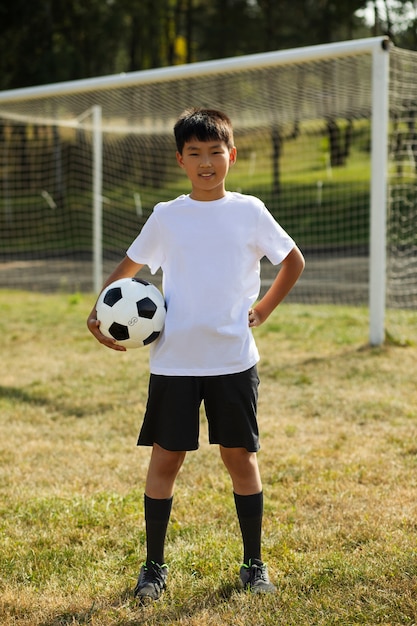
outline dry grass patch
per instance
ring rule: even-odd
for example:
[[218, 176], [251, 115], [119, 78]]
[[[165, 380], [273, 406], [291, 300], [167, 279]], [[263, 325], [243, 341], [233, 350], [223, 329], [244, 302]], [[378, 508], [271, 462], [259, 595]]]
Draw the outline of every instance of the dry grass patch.
[[416, 424], [417, 388], [415, 382], [416, 347], [407, 338], [415, 336], [416, 312], [401, 312], [397, 325], [399, 341], [391, 341], [381, 348], [367, 347], [367, 311], [351, 308], [283, 305], [257, 333], [262, 358], [259, 416], [263, 445], [259, 456], [265, 492], [264, 557], [280, 590], [276, 597], [252, 597], [239, 590], [237, 578], [241, 548], [230, 483], [216, 449], [209, 447], [203, 426], [200, 451], [189, 454], [178, 480], [167, 547], [170, 569], [169, 588], [159, 603], [141, 608], [134, 603], [131, 592], [144, 554], [143, 483], [150, 451], [135, 446], [147, 392], [147, 353], [144, 349], [116, 355], [93, 342], [84, 325], [92, 298], [3, 292], [4, 313], [0, 321], [4, 357], [0, 363], [0, 529], [2, 540], [0, 555], [0, 623], [4, 626], [124, 626], [169, 624], [195, 626], [377, 624], [412, 624], [417, 622], [416, 469], [417, 465]]

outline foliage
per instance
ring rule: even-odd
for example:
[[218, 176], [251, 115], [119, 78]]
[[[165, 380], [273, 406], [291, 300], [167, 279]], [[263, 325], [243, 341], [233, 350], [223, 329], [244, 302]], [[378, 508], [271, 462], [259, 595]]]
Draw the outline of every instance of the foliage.
[[81, 0], [44, 0], [36, 2], [21, 0], [4, 0], [0, 5], [0, 89], [6, 89], [191, 62], [328, 42], [391, 32], [397, 45], [416, 47], [415, 30], [416, 14], [411, 12], [411, 2], [401, 1], [396, 11], [389, 12], [386, 23], [378, 18], [372, 28], [365, 24], [363, 17], [358, 17], [357, 11], [369, 4], [366, 0], [325, 0], [319, 3], [310, 0], [217, 0], [208, 3], [200, 0], [90, 0], [87, 4]]

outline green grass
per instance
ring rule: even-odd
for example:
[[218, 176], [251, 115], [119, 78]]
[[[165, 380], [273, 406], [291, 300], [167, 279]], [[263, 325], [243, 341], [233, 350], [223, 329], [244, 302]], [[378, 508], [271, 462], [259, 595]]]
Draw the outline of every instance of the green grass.
[[134, 445], [147, 396], [147, 349], [118, 354], [101, 347], [89, 334], [84, 323], [93, 297], [38, 294], [2, 291], [0, 326], [3, 350], [0, 365], [0, 623], [4, 626], [133, 626], [138, 625], [241, 626], [382, 624], [386, 625], [413, 624], [417, 622], [417, 547], [416, 530], [417, 444], [415, 368], [417, 349], [414, 342], [417, 312], [391, 312], [388, 317], [392, 338], [381, 348], [367, 346], [368, 321], [366, 309], [325, 306], [282, 305], [256, 333], [262, 357], [259, 416], [262, 448], [259, 457], [265, 492], [264, 557], [280, 592], [274, 597], [252, 597], [238, 590], [238, 570], [242, 554], [230, 483], [215, 447], [209, 447], [203, 425], [200, 450], [189, 454], [178, 479], [166, 553], [170, 568], [169, 589], [158, 603], [138, 608], [131, 594], [144, 553], [143, 486], [150, 451]]
[[[329, 167], [329, 139], [323, 122], [313, 120], [301, 124], [299, 136], [291, 136], [290, 129], [283, 129], [284, 138], [275, 167], [279, 190], [274, 183], [274, 168], [270, 130], [237, 133], [238, 161], [228, 174], [227, 188], [260, 197], [278, 220], [302, 247], [321, 249], [337, 246], [366, 247], [369, 242], [370, 159], [370, 121], [356, 119], [348, 157], [342, 166]], [[93, 199], [89, 179], [80, 179], [64, 167], [65, 184], [60, 193], [47, 180], [42, 188], [37, 178], [24, 184], [21, 191], [5, 194], [0, 199], [0, 249], [3, 254], [64, 253], [87, 251], [91, 248], [93, 220], [92, 213]], [[172, 138], [166, 139], [151, 150], [148, 145], [138, 142], [126, 158], [127, 144], [122, 140], [105, 142], [103, 178], [103, 243], [105, 251], [123, 251], [131, 242], [132, 236], [151, 212], [155, 204], [189, 191], [189, 184], [175, 162]], [[414, 180], [408, 169], [396, 161], [390, 168], [390, 180], [393, 207], [392, 227], [388, 232], [394, 244], [398, 236], [395, 217], [399, 215], [402, 223], [413, 219]], [[56, 197], [57, 208], [52, 210], [39, 191], [45, 187]], [[144, 216], [137, 216], [134, 197], [139, 191]], [[71, 142], [75, 139], [68, 136], [64, 147], [75, 149]], [[410, 228], [409, 245], [415, 243], [415, 232]], [[20, 176], [20, 165], [16, 164], [15, 179]], [[36, 151], [29, 154], [31, 163], [35, 158]], [[343, 129], [343, 120], [338, 121]], [[33, 172], [37, 171], [33, 161]]]
[[[326, 131], [319, 123], [303, 124], [298, 139], [285, 139], [279, 161], [280, 193], [273, 188], [272, 144], [269, 132], [246, 134], [236, 139], [238, 147], [238, 161], [228, 175], [228, 188], [261, 197], [268, 207], [290, 231], [295, 239], [304, 245], [319, 245], [343, 242], [354, 244], [368, 241], [370, 157], [362, 135], [368, 136], [369, 130], [367, 121], [357, 121], [354, 139], [346, 165], [331, 170], [326, 166], [329, 151]], [[0, 247], [3, 252], [26, 252], [88, 250], [91, 244], [92, 206], [91, 186], [87, 181], [73, 180], [68, 172], [62, 204], [52, 211], [39, 191], [39, 182], [31, 189], [26, 185], [22, 193], [0, 198]], [[189, 184], [175, 162], [172, 142], [168, 142], [151, 154], [156, 160], [152, 167], [148, 162], [151, 157], [144, 146], [130, 156], [128, 171], [120, 165], [118, 158], [127, 149], [121, 144], [106, 144], [103, 178], [103, 242], [106, 249], [112, 249], [118, 245], [123, 249], [131, 242], [132, 232], [136, 232], [140, 221], [136, 213], [133, 196], [140, 191], [144, 217], [148, 216], [156, 203], [189, 191]], [[322, 184], [321, 200], [318, 204], [318, 183]], [[323, 240], [323, 234], [328, 229], [330, 241]], [[147, 176], [142, 171], [144, 162], [148, 164]], [[320, 225], [319, 233], [314, 230], [318, 218]], [[335, 214], [338, 220], [338, 229], [334, 228]], [[138, 178], [141, 171], [144, 179]], [[119, 234], [117, 243], [115, 230]]]

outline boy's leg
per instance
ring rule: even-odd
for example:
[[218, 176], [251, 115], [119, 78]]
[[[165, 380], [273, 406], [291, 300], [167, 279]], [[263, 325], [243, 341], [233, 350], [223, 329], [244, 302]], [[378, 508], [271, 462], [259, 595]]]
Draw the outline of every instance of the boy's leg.
[[144, 504], [146, 532], [147, 552], [146, 562], [141, 570], [135, 590], [135, 597], [157, 599], [164, 589], [168, 570], [164, 562], [164, 550], [166, 533], [171, 511], [175, 480], [185, 457], [186, 452], [169, 451], [162, 448], [158, 445], [154, 444], [148, 470], [145, 489]]
[[258, 466], [256, 452], [249, 452], [243, 448], [227, 448], [220, 446], [221, 457], [231, 477], [233, 486], [236, 509], [242, 535], [244, 551], [244, 559], [240, 574], [244, 587], [256, 593], [273, 593], [277, 590], [274, 585], [270, 583], [266, 568], [261, 559], [261, 542], [263, 511], [263, 498], [262, 485]]
[[220, 445], [220, 451], [221, 457], [231, 477], [233, 486], [234, 492], [243, 495], [251, 495], [262, 491], [262, 484], [258, 465], [256, 452], [250, 452], [243, 448], [227, 448]]
[[244, 550], [244, 563], [248, 565], [251, 559], [261, 559], [261, 540], [263, 509], [263, 500], [262, 485], [258, 466], [256, 453], [250, 452], [243, 448], [225, 448], [220, 446], [221, 457], [231, 477], [233, 487], [236, 509], [242, 534]]
[[161, 565], [164, 563], [164, 547], [167, 528], [171, 512], [175, 480], [184, 460], [186, 453], [166, 450], [158, 445], [154, 444], [147, 474], [145, 489], [144, 504], [147, 544], [147, 563], [152, 561]]
[[186, 455], [186, 451], [173, 451], [167, 450], [155, 443], [152, 448], [152, 452], [146, 479], [145, 492], [150, 498], [159, 499], [163, 499], [172, 498], [174, 490], [175, 481], [178, 473], [182, 465]]

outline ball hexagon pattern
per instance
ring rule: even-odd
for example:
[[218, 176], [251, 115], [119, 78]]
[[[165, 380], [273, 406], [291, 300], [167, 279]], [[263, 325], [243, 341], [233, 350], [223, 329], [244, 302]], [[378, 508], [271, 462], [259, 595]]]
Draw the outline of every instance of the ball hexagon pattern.
[[134, 278], [124, 278], [116, 281], [107, 286], [100, 295], [97, 302], [97, 318], [100, 322], [100, 330], [106, 336], [114, 339], [120, 344], [128, 348], [135, 348], [148, 345], [158, 338], [163, 328], [166, 314], [166, 306], [163, 296], [156, 286], [146, 281]]

